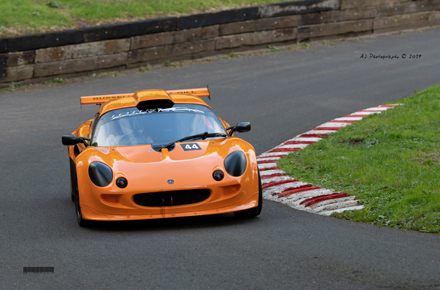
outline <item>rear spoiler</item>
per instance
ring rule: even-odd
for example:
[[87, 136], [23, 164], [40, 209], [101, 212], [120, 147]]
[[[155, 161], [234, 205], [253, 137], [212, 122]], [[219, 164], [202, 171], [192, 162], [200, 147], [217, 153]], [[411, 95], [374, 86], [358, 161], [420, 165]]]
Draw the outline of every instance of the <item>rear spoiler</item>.
[[[107, 101], [121, 98], [133, 96], [134, 92], [129, 94], [120, 94], [104, 95], [86, 96], [82, 96], [81, 99], [81, 105], [94, 104], [101, 104], [107, 102]], [[166, 90], [166, 93], [170, 94], [174, 94], [191, 95], [199, 97], [208, 97], [210, 100], [210, 92], [208, 87], [206, 88], [183, 89], [181, 90]]]

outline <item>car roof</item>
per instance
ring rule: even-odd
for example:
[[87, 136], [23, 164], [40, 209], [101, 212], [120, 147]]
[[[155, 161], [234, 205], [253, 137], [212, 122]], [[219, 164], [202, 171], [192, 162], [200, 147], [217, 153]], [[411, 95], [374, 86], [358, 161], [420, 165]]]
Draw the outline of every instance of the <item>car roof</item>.
[[172, 93], [168, 93], [164, 90], [154, 89], [148, 90], [143, 90], [135, 92], [133, 95], [111, 100], [103, 104], [99, 110], [99, 115], [103, 115], [107, 112], [112, 111], [117, 109], [135, 107], [139, 105], [140, 103], [144, 103], [157, 100], [170, 101], [176, 104], [197, 104], [205, 106], [211, 108], [208, 104], [198, 97], [193, 95], [187, 94]]

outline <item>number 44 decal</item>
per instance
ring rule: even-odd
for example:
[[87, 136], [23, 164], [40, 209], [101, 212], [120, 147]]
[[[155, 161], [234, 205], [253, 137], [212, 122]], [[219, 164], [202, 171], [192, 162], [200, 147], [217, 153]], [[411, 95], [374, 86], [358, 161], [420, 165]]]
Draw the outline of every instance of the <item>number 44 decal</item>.
[[187, 143], [185, 144], [179, 144], [182, 146], [183, 150], [187, 151], [194, 150], [201, 150], [200, 146], [196, 143]]

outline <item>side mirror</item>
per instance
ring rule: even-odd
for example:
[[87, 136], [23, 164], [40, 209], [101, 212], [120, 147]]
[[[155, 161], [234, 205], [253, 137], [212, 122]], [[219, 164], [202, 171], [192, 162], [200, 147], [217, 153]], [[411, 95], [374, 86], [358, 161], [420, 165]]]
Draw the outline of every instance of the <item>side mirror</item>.
[[239, 122], [235, 127], [234, 131], [238, 131], [236, 132], [242, 133], [249, 132], [251, 130], [251, 126], [250, 122]]
[[81, 141], [80, 138], [75, 135], [63, 135], [62, 138], [62, 144], [67, 146], [71, 145], [75, 145], [82, 142]]
[[87, 147], [89, 144], [84, 140], [91, 140], [88, 138], [78, 137], [75, 135], [63, 135], [62, 138], [62, 144], [67, 146], [79, 144], [77, 143], [82, 143]]
[[241, 133], [248, 132], [251, 130], [251, 126], [250, 122], [238, 122], [236, 126], [232, 126], [225, 129], [228, 130], [232, 130], [229, 132], [229, 136], [232, 136], [233, 132], [236, 132], [234, 131]]

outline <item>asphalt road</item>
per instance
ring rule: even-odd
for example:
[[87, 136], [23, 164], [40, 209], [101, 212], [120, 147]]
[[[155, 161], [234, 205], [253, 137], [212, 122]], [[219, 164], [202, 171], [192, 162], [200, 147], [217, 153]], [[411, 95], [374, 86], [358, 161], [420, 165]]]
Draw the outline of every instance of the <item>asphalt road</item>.
[[[232, 124], [241, 121], [251, 121], [252, 131], [241, 136], [252, 143], [259, 154], [296, 135], [311, 129], [324, 122], [365, 108], [401, 98], [440, 82], [440, 30], [389, 36], [307, 49], [193, 65], [181, 68], [159, 70], [143, 74], [104, 79], [32, 91], [0, 94], [0, 289], [309, 289], [440, 289], [440, 236], [392, 229], [335, 219], [294, 210], [283, 205], [266, 201], [261, 216], [250, 220], [236, 220], [232, 214], [204, 217], [121, 223], [104, 223], [89, 229], [80, 228], [76, 223], [73, 204], [70, 200], [67, 150], [61, 143], [61, 135], [70, 133], [83, 121], [93, 116], [97, 109], [95, 105], [79, 107], [79, 96], [84, 95], [131, 92], [149, 88], [173, 89], [209, 86], [212, 94], [211, 104], [217, 114]], [[54, 266], [53, 274], [23, 274], [23, 267]], [[379, 55], [398, 55], [399, 59], [370, 58], [370, 54]], [[410, 59], [410, 54], [421, 54], [422, 58]]]

